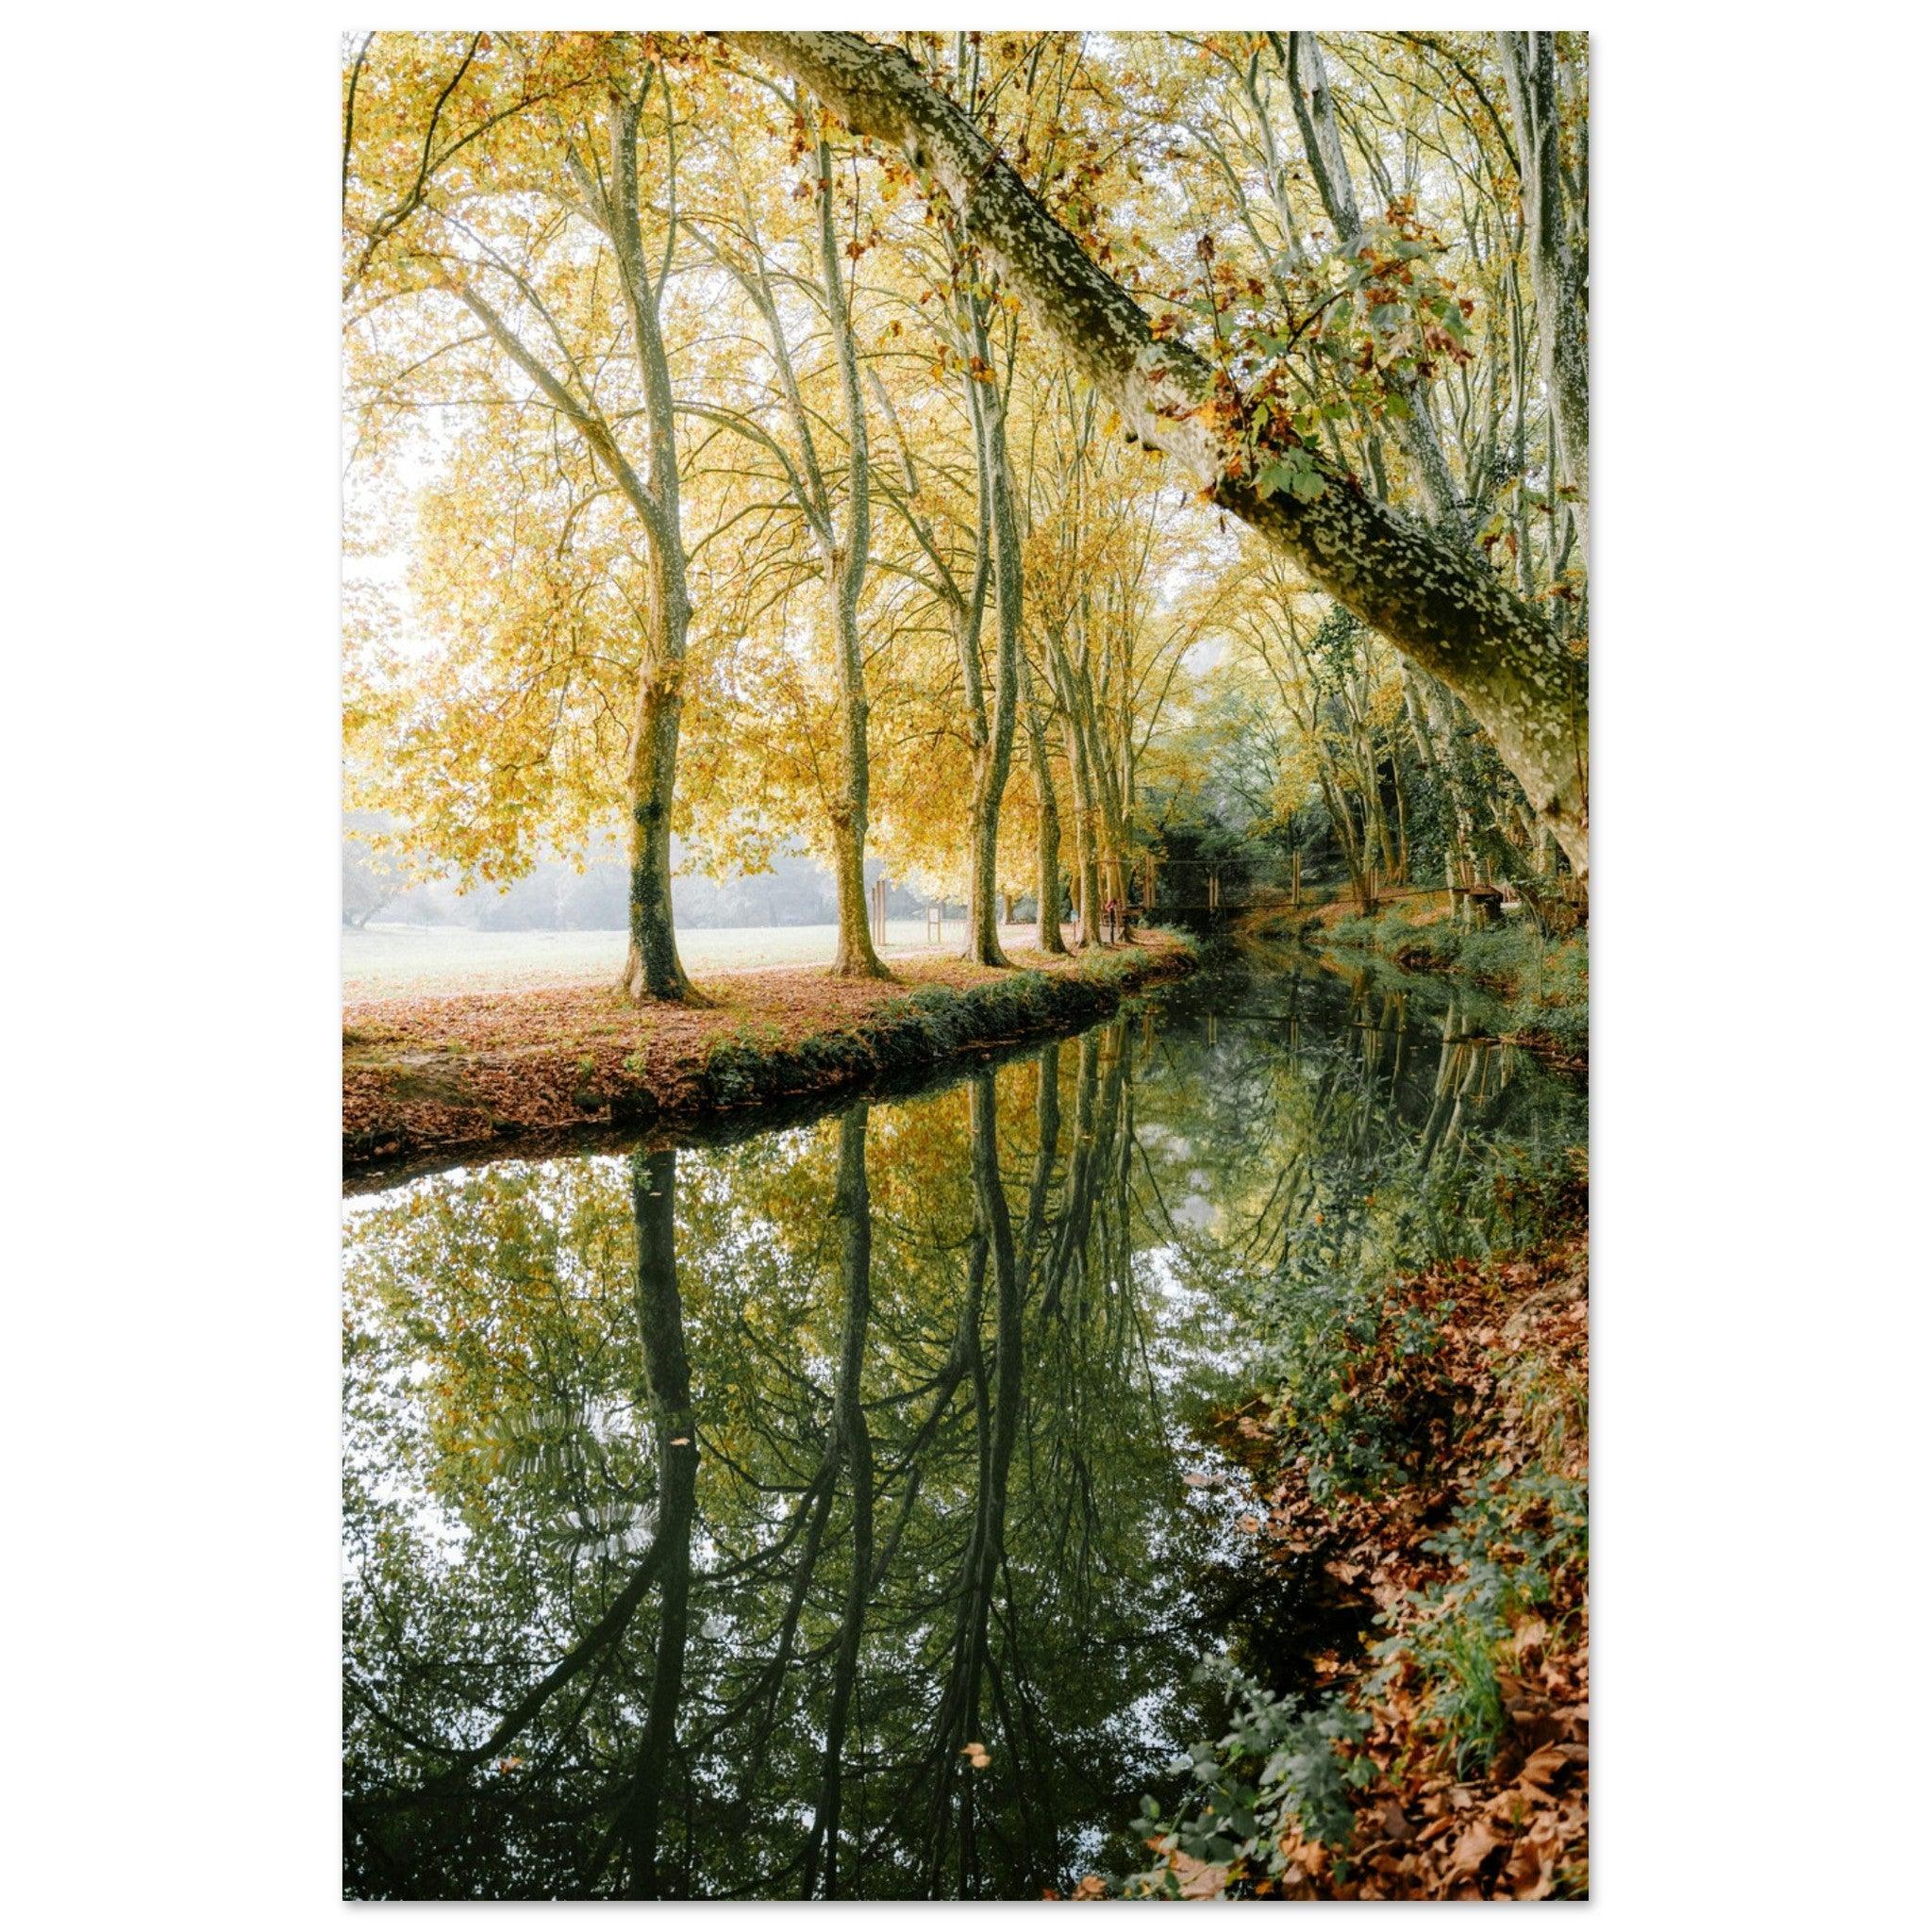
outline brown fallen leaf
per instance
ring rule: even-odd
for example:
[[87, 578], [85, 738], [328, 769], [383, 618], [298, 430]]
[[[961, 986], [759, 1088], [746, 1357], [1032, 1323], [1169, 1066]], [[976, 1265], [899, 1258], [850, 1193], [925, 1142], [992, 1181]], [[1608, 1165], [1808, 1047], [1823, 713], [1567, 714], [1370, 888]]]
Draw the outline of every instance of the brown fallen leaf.
[[1458, 1839], [1444, 1866], [1444, 1879], [1451, 1884], [1474, 1876], [1489, 1855], [1506, 1841], [1495, 1833], [1486, 1820], [1478, 1818]]
[[1547, 1789], [1553, 1786], [1568, 1769], [1572, 1760], [1566, 1749], [1559, 1744], [1550, 1743], [1538, 1748], [1524, 1764], [1521, 1775], [1524, 1782]]

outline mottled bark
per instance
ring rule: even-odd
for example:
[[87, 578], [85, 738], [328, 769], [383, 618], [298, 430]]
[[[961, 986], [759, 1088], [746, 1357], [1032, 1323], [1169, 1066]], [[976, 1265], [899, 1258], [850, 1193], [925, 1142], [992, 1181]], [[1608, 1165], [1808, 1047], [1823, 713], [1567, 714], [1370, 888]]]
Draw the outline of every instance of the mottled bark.
[[1324, 460], [1324, 489], [1312, 502], [1256, 489], [1239, 425], [1216, 405], [1214, 371], [1182, 343], [1156, 340], [1148, 317], [1044, 208], [959, 108], [934, 90], [906, 55], [848, 33], [747, 33], [727, 38], [804, 81], [855, 130], [897, 146], [956, 210], [966, 233], [1071, 361], [1114, 403], [1133, 435], [1170, 455], [1210, 500], [1241, 517], [1298, 563], [1307, 577], [1460, 694], [1581, 874], [1588, 868], [1588, 736], [1586, 671], [1540, 617], [1478, 558], [1370, 498], [1352, 475]]
[[660, 619], [658, 641], [640, 674], [626, 780], [629, 880], [627, 957], [617, 987], [629, 1000], [670, 999], [704, 1004], [686, 977], [677, 950], [672, 898], [671, 822], [680, 723], [684, 623], [677, 624], [675, 644]]

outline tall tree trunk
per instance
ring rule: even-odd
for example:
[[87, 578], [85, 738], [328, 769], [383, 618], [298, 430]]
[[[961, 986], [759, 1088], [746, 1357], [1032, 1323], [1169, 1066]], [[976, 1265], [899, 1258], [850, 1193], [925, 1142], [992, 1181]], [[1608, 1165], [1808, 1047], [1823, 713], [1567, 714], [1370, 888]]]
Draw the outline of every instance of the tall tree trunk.
[[[966, 960], [988, 966], [1008, 966], [999, 940], [996, 893], [999, 818], [1010, 763], [1015, 724], [1023, 590], [1021, 555], [1007, 452], [1004, 400], [995, 388], [971, 377], [975, 432], [980, 443], [980, 478], [992, 552], [994, 644], [991, 717], [975, 738], [971, 805]], [[981, 361], [991, 364], [990, 342], [975, 311], [974, 333]]]
[[830, 151], [822, 135], [816, 148], [821, 261], [830, 328], [840, 370], [848, 452], [848, 483], [845, 528], [828, 561], [836, 610], [841, 713], [844, 728], [842, 795], [832, 811], [840, 935], [832, 972], [841, 976], [889, 977], [872, 941], [866, 902], [864, 858], [869, 821], [868, 708], [858, 608], [869, 559], [871, 475], [865, 408], [834, 218]]
[[1067, 641], [1058, 628], [1048, 627], [1051, 670], [1064, 724], [1069, 771], [1074, 789], [1075, 810], [1075, 850], [1074, 879], [1078, 930], [1076, 945], [1084, 949], [1101, 942], [1107, 840], [1104, 824], [1106, 811], [1094, 758], [1092, 738], [1086, 726], [1087, 695]]
[[1444, 868], [1450, 884], [1465, 874], [1473, 877], [1475, 861], [1474, 819], [1463, 760], [1462, 741], [1456, 726], [1453, 697], [1440, 682], [1411, 666], [1405, 669], [1405, 699], [1419, 753], [1430, 766], [1451, 805], [1451, 826]]
[[693, 990], [682, 968], [675, 939], [672, 892], [671, 824], [680, 721], [684, 631], [688, 611], [667, 617], [661, 586], [658, 602], [659, 644], [648, 652], [640, 674], [627, 773], [629, 891], [627, 958], [617, 989], [631, 1000], [660, 999], [707, 1004]]
[[670, 844], [687, 635], [691, 613], [681, 529], [681, 499], [674, 396], [667, 353], [659, 325], [660, 281], [653, 280], [643, 249], [636, 147], [641, 101], [618, 96], [610, 108], [610, 179], [604, 191], [608, 225], [623, 273], [644, 394], [651, 465], [648, 491], [657, 514], [647, 519], [657, 647], [641, 667], [630, 773], [631, 861], [630, 947], [620, 987], [629, 998], [695, 999], [677, 955], [672, 899]]
[[1358, 913], [1366, 918], [1374, 911], [1374, 900], [1368, 875], [1368, 860], [1357, 833], [1345, 798], [1339, 795], [1325, 766], [1318, 772], [1318, 784], [1338, 845], [1341, 849]]
[[956, 210], [966, 233], [1032, 311], [1036, 324], [1110, 401], [1141, 442], [1169, 453], [1195, 485], [1295, 560], [1310, 579], [1462, 696], [1582, 876], [1588, 870], [1587, 671], [1537, 613], [1466, 548], [1418, 525], [1373, 499], [1339, 464], [1318, 458], [1324, 487], [1311, 502], [1257, 486], [1239, 413], [1222, 406], [1212, 366], [1180, 342], [1156, 340], [1146, 314], [1044, 208], [963, 111], [930, 85], [907, 55], [849, 33], [745, 32], [727, 37], [805, 82], [856, 131], [896, 145]]
[[1087, 834], [1087, 815], [1080, 802], [1082, 793], [1071, 751], [1069, 752], [1069, 772], [1074, 801], [1073, 816], [1073, 860], [1068, 878], [1069, 908], [1074, 930], [1069, 945], [1071, 951], [1076, 951], [1091, 943], [1091, 924], [1087, 911], [1091, 865]]
[[1401, 772], [1401, 758], [1395, 743], [1391, 740], [1391, 773], [1395, 809], [1397, 845], [1393, 875], [1396, 880], [1407, 886], [1408, 879], [1407, 800]]
[[[832, 830], [838, 927], [835, 958], [831, 970], [834, 976], [890, 978], [891, 974], [879, 958], [873, 942], [864, 873], [865, 821], [856, 816], [850, 794], [834, 806]], [[855, 728], [863, 731], [862, 721]]]
[[1536, 308], [1539, 358], [1554, 418], [1557, 474], [1563, 486], [1580, 494], [1587, 491], [1589, 452], [1587, 276], [1572, 244], [1565, 208], [1554, 33], [1499, 32], [1496, 37], [1514, 124], [1524, 199], [1524, 226]]
[[1077, 932], [1075, 946], [1084, 950], [1100, 942], [1100, 860], [1097, 844], [1097, 809], [1093, 803], [1091, 773], [1078, 731], [1070, 718], [1067, 724], [1070, 769], [1073, 776], [1075, 803], [1075, 869]]

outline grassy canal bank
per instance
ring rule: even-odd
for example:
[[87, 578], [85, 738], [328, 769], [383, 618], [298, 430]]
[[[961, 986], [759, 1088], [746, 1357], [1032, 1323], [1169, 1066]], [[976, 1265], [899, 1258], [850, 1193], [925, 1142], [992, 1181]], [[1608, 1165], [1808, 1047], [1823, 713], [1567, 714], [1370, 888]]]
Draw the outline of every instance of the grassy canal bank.
[[963, 1051], [1079, 1027], [1108, 1013], [1128, 991], [1192, 970], [1199, 954], [1191, 938], [1153, 929], [1132, 945], [1062, 958], [1024, 950], [1013, 955], [1017, 970], [1000, 971], [937, 955], [903, 962], [892, 980], [838, 980], [817, 968], [724, 974], [701, 983], [710, 1007], [629, 1006], [604, 988], [578, 986], [359, 1001], [345, 1007], [343, 1037], [343, 1153], [346, 1166], [576, 1126], [656, 1123], [860, 1084], [883, 1072], [938, 1064]]
[[1293, 940], [1324, 952], [1375, 954], [1408, 971], [1467, 980], [1503, 1001], [1501, 1037], [1577, 1067], [1587, 1063], [1589, 1045], [1589, 954], [1586, 934], [1549, 939], [1523, 919], [1491, 926], [1464, 926], [1450, 916], [1447, 894], [1418, 894], [1403, 906], [1365, 918], [1334, 905], [1307, 916], [1270, 908], [1247, 919], [1241, 930], [1256, 940]]

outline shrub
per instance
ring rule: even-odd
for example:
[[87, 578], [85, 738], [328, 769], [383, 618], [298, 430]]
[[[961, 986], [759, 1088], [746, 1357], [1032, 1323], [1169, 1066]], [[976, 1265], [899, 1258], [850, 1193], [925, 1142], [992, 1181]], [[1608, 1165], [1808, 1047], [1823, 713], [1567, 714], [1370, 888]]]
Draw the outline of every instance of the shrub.
[[[1238, 1864], [1241, 1877], [1277, 1876], [1288, 1863], [1280, 1842], [1291, 1821], [1307, 1837], [1341, 1850], [1350, 1842], [1354, 1820], [1346, 1793], [1374, 1774], [1370, 1759], [1344, 1757], [1340, 1748], [1365, 1736], [1368, 1719], [1336, 1696], [1318, 1703], [1272, 1694], [1224, 1659], [1214, 1658], [1202, 1665], [1198, 1680], [1224, 1682], [1235, 1703], [1232, 1727], [1217, 1741], [1197, 1743], [1169, 1767], [1192, 1782], [1176, 1817], [1166, 1821], [1157, 1801], [1144, 1798], [1137, 1836], [1156, 1840], [1157, 1849], [1214, 1864]], [[1127, 1890], [1141, 1896], [1177, 1893], [1175, 1873], [1162, 1866], [1128, 1881]]]
[[[1452, 1563], [1452, 1577], [1407, 1597], [1423, 1617], [1412, 1628], [1374, 1647], [1383, 1668], [1368, 1688], [1372, 1696], [1407, 1665], [1416, 1668], [1426, 1690], [1428, 1719], [1452, 1755], [1459, 1776], [1487, 1765], [1508, 1725], [1497, 1668], [1519, 1617], [1550, 1604], [1562, 1574], [1587, 1561], [1587, 1495], [1582, 1484], [1534, 1465], [1512, 1479], [1491, 1474], [1479, 1479], [1448, 1528], [1424, 1546]], [[1387, 1611], [1377, 1621], [1392, 1622], [1398, 1612]]]
[[[812, 1035], [788, 1045], [773, 1025], [744, 1025], [709, 1046], [703, 1071], [707, 1097], [717, 1106], [740, 1106], [892, 1066], [941, 1059], [968, 1045], [1097, 1016], [1110, 1008], [1127, 983], [1148, 969], [1152, 958], [1141, 948], [1128, 948], [1082, 962], [1076, 972], [1050, 974], [1029, 968], [959, 989], [928, 982], [884, 1003], [852, 1026]], [[625, 1063], [632, 1073], [642, 1074], [643, 1060], [635, 1055]]]
[[774, 1062], [782, 1048], [777, 1029], [768, 1024], [761, 1026], [742, 1026], [731, 1035], [713, 1042], [706, 1056], [705, 1083], [710, 1098], [718, 1105], [741, 1105], [762, 1098], [780, 1090], [774, 1078]]

